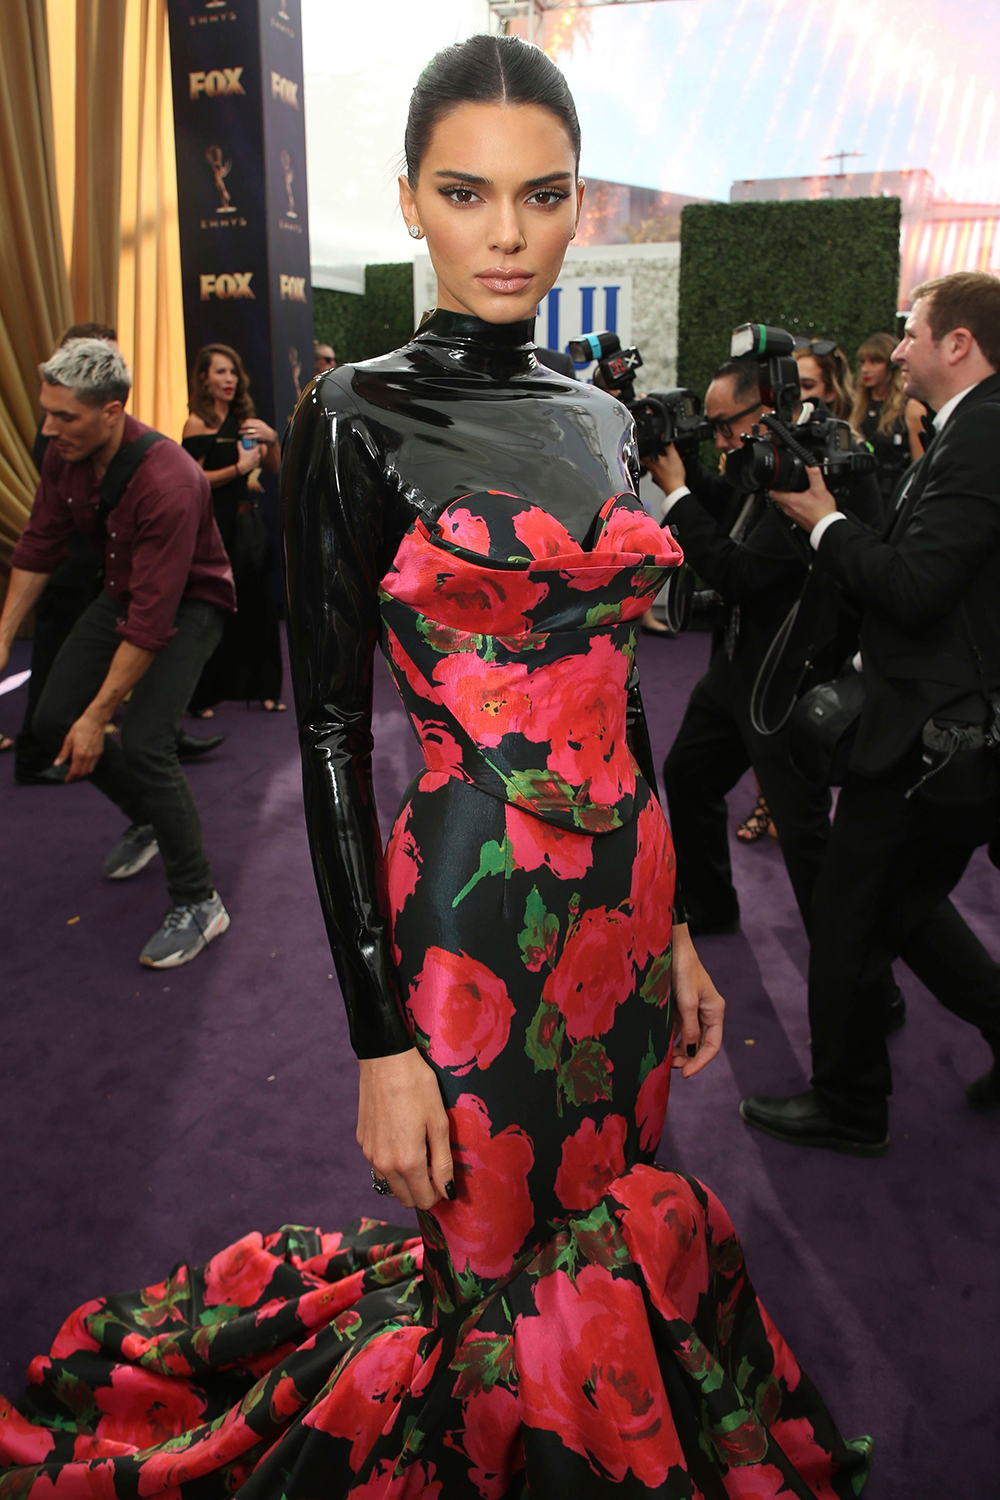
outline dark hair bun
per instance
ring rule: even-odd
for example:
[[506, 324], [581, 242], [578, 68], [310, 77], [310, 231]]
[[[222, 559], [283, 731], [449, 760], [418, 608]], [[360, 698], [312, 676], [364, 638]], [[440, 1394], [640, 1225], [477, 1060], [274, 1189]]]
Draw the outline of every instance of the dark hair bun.
[[515, 36], [478, 35], [439, 51], [422, 71], [411, 97], [404, 142], [406, 170], [410, 184], [415, 187], [420, 167], [436, 124], [455, 107], [465, 103], [503, 103], [540, 106], [551, 111], [565, 126], [573, 147], [577, 168], [580, 154], [580, 129], [574, 102], [563, 73], [541, 49]]

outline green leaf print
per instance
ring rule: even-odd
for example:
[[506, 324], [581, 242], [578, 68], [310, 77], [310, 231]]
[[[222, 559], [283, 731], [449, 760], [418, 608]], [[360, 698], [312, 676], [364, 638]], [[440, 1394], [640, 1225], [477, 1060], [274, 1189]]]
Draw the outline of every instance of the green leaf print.
[[640, 1085], [644, 1082], [649, 1073], [657, 1066], [660, 1060], [657, 1055], [654, 1045], [652, 1033], [650, 1032], [647, 1051], [640, 1067], [639, 1081]]
[[489, 1391], [498, 1383], [510, 1384], [513, 1372], [513, 1335], [472, 1332], [462, 1343], [449, 1367], [459, 1375], [452, 1392], [455, 1398], [464, 1400], [480, 1389]]
[[354, 1340], [361, 1329], [363, 1320], [360, 1314], [353, 1309], [347, 1309], [334, 1320], [334, 1325], [341, 1334], [349, 1340]]
[[565, 1037], [565, 1021], [557, 1007], [542, 1000], [528, 1028], [525, 1046], [525, 1051], [534, 1064], [536, 1072], [558, 1068], [559, 1059]]
[[539, 972], [543, 964], [554, 967], [559, 934], [559, 922], [555, 915], [547, 912], [537, 886], [533, 887], [526, 901], [525, 926], [518, 938], [525, 966], [532, 972]]
[[[723, 1386], [725, 1378], [722, 1369], [709, 1350], [702, 1342], [695, 1333], [691, 1332], [688, 1338], [678, 1344], [676, 1350], [676, 1357], [681, 1365], [700, 1385], [704, 1394], [710, 1394]], [[736, 1421], [742, 1421], [747, 1413], [740, 1410], [736, 1415]]]
[[203, 1327], [213, 1327], [227, 1322], [238, 1316], [241, 1310], [236, 1304], [223, 1304], [211, 1308], [205, 1308], [200, 1315], [200, 1322]]
[[571, 1106], [612, 1099], [611, 1078], [613, 1066], [603, 1045], [594, 1038], [586, 1038], [575, 1046], [569, 1057], [558, 1067], [558, 1081], [567, 1101]]
[[152, 1328], [166, 1321], [186, 1321], [178, 1311], [178, 1304], [183, 1304], [190, 1293], [187, 1268], [183, 1267], [165, 1281], [162, 1297], [151, 1296], [151, 1289], [145, 1288], [140, 1295], [144, 1305], [142, 1309], [136, 1309], [134, 1315], [136, 1322], [147, 1328]]
[[547, 769], [515, 769], [507, 773], [493, 766], [510, 794], [510, 798], [516, 805], [529, 808], [539, 812], [546, 810], [570, 812], [575, 805], [577, 793], [576, 789], [557, 774]]
[[718, 1459], [731, 1466], [749, 1466], [761, 1463], [767, 1454], [768, 1439], [766, 1432], [754, 1414], [738, 1409], [714, 1420], [710, 1434]]
[[641, 987], [640, 993], [643, 1000], [647, 1003], [661, 1007], [669, 1000], [671, 989], [672, 947], [668, 946], [667, 950], [655, 958]]
[[453, 900], [452, 907], [456, 908], [478, 883], [482, 879], [489, 875], [504, 874], [507, 869], [510, 852], [509, 841], [505, 838], [502, 844], [494, 840], [487, 841], [481, 848], [479, 867], [477, 871]]
[[481, 651], [488, 638], [480, 634], [473, 634], [446, 625], [418, 614], [416, 621], [418, 632], [438, 654], [457, 654]]
[[494, 638], [495, 643], [511, 653], [518, 653], [543, 649], [548, 642], [549, 636], [544, 633], [534, 633], [521, 636], [498, 636]]
[[573, 1230], [582, 1258], [588, 1262], [610, 1270], [627, 1266], [631, 1260], [629, 1251], [617, 1223], [609, 1213], [605, 1203], [602, 1199], [586, 1217], [573, 1220]]
[[621, 614], [622, 604], [609, 601], [605, 601], [594, 606], [587, 611], [585, 618], [585, 622], [588, 627], [600, 625], [609, 621], [617, 621]]
[[91, 1388], [77, 1376], [63, 1369], [55, 1383], [54, 1392], [60, 1403], [73, 1413], [75, 1426], [91, 1432], [99, 1419], [100, 1414]]
[[28, 1500], [30, 1491], [42, 1471], [41, 1465], [29, 1468], [19, 1468], [9, 1471], [4, 1475], [0, 1476], [0, 1497], [4, 1500]]
[[455, 1282], [461, 1304], [473, 1304], [482, 1301], [485, 1295], [485, 1289], [481, 1280], [470, 1269], [467, 1263], [464, 1271], [456, 1273]]
[[529, 1274], [541, 1278], [560, 1270], [565, 1271], [572, 1281], [575, 1277], [577, 1250], [576, 1241], [569, 1228], [563, 1228], [546, 1242], [537, 1256], [527, 1268]]

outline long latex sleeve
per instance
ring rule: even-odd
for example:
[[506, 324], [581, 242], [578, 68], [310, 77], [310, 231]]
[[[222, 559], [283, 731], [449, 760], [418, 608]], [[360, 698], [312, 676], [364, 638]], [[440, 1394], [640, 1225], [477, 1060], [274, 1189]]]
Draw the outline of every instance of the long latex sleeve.
[[348, 1015], [352, 1045], [359, 1058], [382, 1056], [407, 1050], [413, 1043], [399, 998], [391, 952], [381, 845], [372, 781], [372, 672], [379, 627], [377, 597], [380, 549], [386, 506], [382, 466], [348, 392], [330, 375], [314, 384], [297, 410], [287, 440], [282, 473], [282, 517], [290, 658], [302, 756], [305, 810], [311, 853], [325, 922]]

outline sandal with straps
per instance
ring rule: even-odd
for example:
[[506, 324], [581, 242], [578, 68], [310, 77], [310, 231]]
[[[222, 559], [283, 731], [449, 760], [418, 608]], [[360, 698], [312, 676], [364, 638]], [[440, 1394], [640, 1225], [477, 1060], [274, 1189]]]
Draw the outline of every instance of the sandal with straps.
[[742, 842], [748, 844], [756, 843], [766, 837], [778, 838], [765, 797], [760, 793], [754, 809], [744, 822], [737, 827], [736, 836]]

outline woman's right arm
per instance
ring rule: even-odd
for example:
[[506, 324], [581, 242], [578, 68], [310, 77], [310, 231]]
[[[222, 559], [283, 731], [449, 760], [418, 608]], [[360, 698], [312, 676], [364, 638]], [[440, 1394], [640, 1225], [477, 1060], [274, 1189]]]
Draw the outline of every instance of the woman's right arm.
[[372, 782], [372, 675], [379, 625], [377, 597], [386, 491], [381, 462], [353, 404], [348, 368], [311, 386], [296, 410], [285, 445], [281, 485], [288, 638], [302, 758], [306, 823], [320, 900], [362, 1074], [358, 1137], [367, 1159], [407, 1206], [429, 1207], [445, 1193], [452, 1176], [447, 1121], [436, 1078], [415, 1048], [400, 996], [392, 956], [382, 849]]

